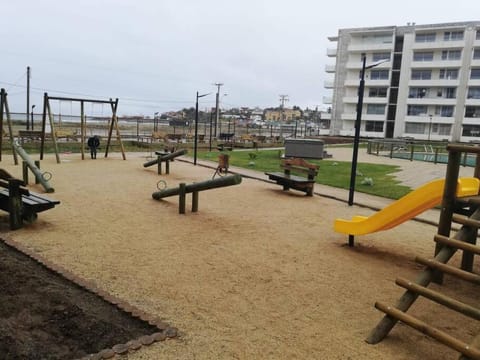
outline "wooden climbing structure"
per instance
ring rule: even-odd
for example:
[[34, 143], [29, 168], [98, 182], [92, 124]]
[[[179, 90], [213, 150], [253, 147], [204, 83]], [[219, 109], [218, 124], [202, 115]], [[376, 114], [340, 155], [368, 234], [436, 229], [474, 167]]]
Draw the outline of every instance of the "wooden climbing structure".
[[[475, 304], [468, 304], [428, 288], [431, 282], [442, 283], [444, 273], [463, 281], [467, 281], [477, 288], [480, 284], [480, 275], [473, 272], [475, 255], [480, 255], [480, 246], [476, 244], [478, 229], [480, 225], [480, 196], [476, 196], [464, 198], [456, 198], [456, 189], [462, 155], [475, 153], [477, 157], [474, 177], [480, 178], [480, 147], [461, 144], [449, 144], [447, 148], [449, 156], [443, 197], [438, 230], [434, 238], [436, 244], [435, 253], [432, 259], [416, 257], [415, 261], [426, 267], [413, 281], [402, 278], [396, 278], [396, 284], [406, 290], [394, 306], [390, 306], [380, 302], [375, 303], [376, 308], [386, 314], [365, 340], [371, 344], [375, 344], [383, 340], [399, 321], [435, 339], [460, 353], [460, 359], [480, 359], [480, 333], [468, 340], [460, 340], [443, 330], [435, 327], [407, 313], [409, 309], [420, 296], [474, 320], [480, 321], [480, 297]], [[449, 261], [458, 250], [463, 252], [460, 267], [449, 265]], [[451, 229], [454, 222], [461, 225], [460, 230], [451, 237]]]

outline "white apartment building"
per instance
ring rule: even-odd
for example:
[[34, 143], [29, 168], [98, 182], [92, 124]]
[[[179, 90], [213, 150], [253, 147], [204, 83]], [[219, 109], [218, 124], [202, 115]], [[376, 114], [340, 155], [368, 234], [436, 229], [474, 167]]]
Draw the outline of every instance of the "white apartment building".
[[337, 36], [328, 39], [338, 44], [335, 49], [327, 49], [327, 56], [335, 59], [335, 64], [326, 65], [326, 72], [334, 75], [333, 79], [325, 81], [325, 87], [333, 90], [330, 135], [353, 136], [356, 116], [360, 78], [364, 56], [366, 60], [365, 85], [360, 131], [361, 137], [390, 138], [409, 137], [426, 140], [473, 141], [480, 141], [480, 21], [423, 25], [409, 24], [404, 26], [340, 29]]

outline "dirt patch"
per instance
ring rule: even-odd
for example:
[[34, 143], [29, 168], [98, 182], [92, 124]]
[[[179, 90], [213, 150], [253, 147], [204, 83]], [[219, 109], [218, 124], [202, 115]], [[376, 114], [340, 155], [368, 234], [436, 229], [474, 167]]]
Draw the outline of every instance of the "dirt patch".
[[67, 280], [20, 252], [0, 241], [0, 282], [2, 290], [0, 294], [0, 353], [4, 359], [56, 359], [79, 358], [129, 341], [158, 331], [157, 327], [133, 317], [94, 294]]

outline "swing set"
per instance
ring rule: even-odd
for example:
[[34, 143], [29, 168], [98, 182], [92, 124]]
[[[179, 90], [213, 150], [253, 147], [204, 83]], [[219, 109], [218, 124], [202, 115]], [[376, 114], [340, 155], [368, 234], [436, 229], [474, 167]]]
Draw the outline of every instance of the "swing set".
[[115, 127], [116, 133], [116, 137], [122, 153], [123, 160], [126, 160], [125, 150], [122, 142], [119, 128], [117, 115], [118, 101], [118, 97], [114, 100], [110, 99], [108, 100], [88, 99], [50, 96], [46, 93], [44, 93], [44, 98], [42, 120], [41, 140], [40, 159], [43, 160], [45, 141], [45, 134], [47, 119], [47, 115], [51, 131], [51, 137], [53, 142], [57, 163], [60, 163], [59, 151], [57, 141], [57, 134], [59, 134], [55, 128], [54, 116], [51, 110], [50, 100], [77, 102], [80, 104], [80, 123], [81, 133], [80, 137], [81, 141], [81, 157], [83, 161], [85, 158], [86, 133], [87, 123], [85, 112], [85, 103], [98, 104], [109, 104], [112, 111], [112, 116], [109, 122], [107, 143], [105, 151], [105, 157], [108, 157], [108, 154], [112, 139], [113, 130]]

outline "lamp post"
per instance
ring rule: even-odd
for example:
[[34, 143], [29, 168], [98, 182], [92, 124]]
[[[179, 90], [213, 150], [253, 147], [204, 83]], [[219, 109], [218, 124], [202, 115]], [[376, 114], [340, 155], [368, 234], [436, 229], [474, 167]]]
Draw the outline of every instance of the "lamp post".
[[[34, 109], [36, 105], [32, 105], [31, 108], [31, 129], [33, 132], [34, 128]], [[27, 122], [27, 131], [28, 129], [28, 120]]]
[[356, 112], [355, 129], [354, 139], [350, 182], [348, 203], [349, 207], [353, 205], [355, 186], [356, 173], [358, 154], [358, 150], [360, 138], [360, 134], [361, 118], [363, 105], [363, 101], [365, 82], [365, 71], [390, 60], [388, 59], [384, 59], [377, 62], [366, 67], [366, 56], [363, 56], [362, 63], [362, 68], [360, 76], [360, 81], [358, 91], [358, 99]]
[[156, 112], [154, 113], [153, 124], [154, 132], [157, 132], [158, 130], [158, 114], [160, 113]]
[[211, 94], [212, 93], [210, 93], [199, 95], [198, 90], [196, 93], [196, 100], [195, 117], [195, 121], [194, 140], [194, 165], [198, 164], [197, 163], [197, 153], [198, 135], [198, 99], [202, 97], [204, 97]]

